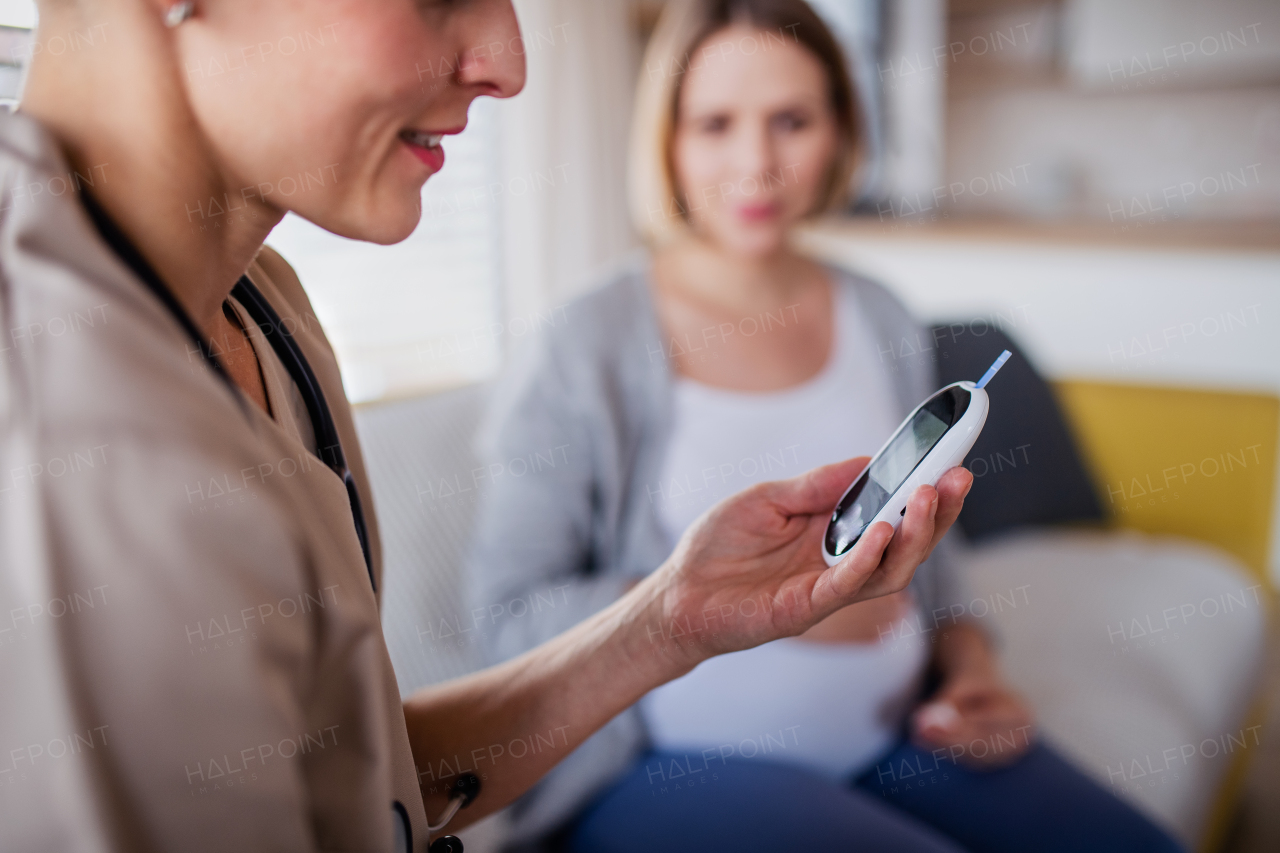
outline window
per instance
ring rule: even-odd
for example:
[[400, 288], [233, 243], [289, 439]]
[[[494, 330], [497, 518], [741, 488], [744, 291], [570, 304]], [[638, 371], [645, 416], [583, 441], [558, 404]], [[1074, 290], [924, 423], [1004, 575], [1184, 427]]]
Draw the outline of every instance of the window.
[[36, 13], [33, 0], [0, 0], [0, 103], [13, 104], [18, 97], [23, 69], [33, 50], [31, 32], [36, 22]]

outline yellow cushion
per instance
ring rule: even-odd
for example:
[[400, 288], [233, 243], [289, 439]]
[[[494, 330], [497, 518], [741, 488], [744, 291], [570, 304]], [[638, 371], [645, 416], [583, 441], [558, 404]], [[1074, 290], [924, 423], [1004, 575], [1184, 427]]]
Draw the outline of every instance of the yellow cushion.
[[1275, 494], [1277, 443], [1280, 432], [1280, 398], [1269, 395], [1063, 380], [1055, 387], [1090, 469], [1103, 507], [1117, 526], [1154, 533], [1173, 534], [1209, 542], [1238, 557], [1253, 572], [1266, 581]]

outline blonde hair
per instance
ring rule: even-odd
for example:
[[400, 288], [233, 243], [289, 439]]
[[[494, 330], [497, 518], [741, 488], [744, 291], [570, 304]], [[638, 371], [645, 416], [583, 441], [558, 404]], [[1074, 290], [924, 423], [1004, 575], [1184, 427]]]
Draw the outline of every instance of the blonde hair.
[[790, 41], [802, 45], [820, 61], [827, 74], [832, 108], [837, 122], [839, 143], [818, 204], [810, 214], [825, 213], [846, 203], [850, 183], [861, 156], [860, 124], [854, 92], [838, 41], [805, 0], [669, 0], [646, 49], [634, 106], [628, 167], [629, 206], [634, 227], [651, 244], [660, 244], [683, 232], [689, 225], [688, 206], [676, 182], [672, 149], [683, 76], [697, 60], [694, 54], [706, 39], [723, 29], [737, 23], [749, 24], [762, 32], [763, 49]]

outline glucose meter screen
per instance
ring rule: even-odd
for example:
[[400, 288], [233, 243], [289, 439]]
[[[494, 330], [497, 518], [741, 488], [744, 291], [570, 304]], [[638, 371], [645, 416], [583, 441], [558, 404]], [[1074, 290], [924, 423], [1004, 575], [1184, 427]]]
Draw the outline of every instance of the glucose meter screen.
[[948, 424], [922, 407], [907, 426], [900, 431], [836, 508], [827, 535], [827, 546], [830, 553], [837, 556], [843, 555], [856, 543], [866, 528], [920, 462], [948, 430]]

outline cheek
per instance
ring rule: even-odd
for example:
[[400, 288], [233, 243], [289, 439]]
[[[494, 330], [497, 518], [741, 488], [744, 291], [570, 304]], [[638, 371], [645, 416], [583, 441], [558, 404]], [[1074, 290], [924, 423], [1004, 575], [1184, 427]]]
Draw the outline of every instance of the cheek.
[[677, 137], [673, 149], [673, 156], [675, 176], [680, 189], [692, 204], [702, 197], [703, 188], [717, 186], [725, 172], [726, 157], [722, 147], [713, 137], [697, 136]]
[[785, 179], [783, 183], [785, 194], [797, 204], [807, 207], [812, 205], [821, 191], [836, 154], [837, 144], [834, 133], [815, 133], [796, 136], [780, 146], [779, 157]]
[[[225, 163], [236, 176], [255, 183], [270, 182], [294, 171], [348, 165], [350, 144], [357, 138], [361, 111], [360, 98], [348, 80], [333, 78], [334, 48], [315, 48], [304, 56], [277, 60], [274, 66], [246, 70], [240, 74], [193, 81], [190, 87], [191, 102], [211, 144], [219, 148]], [[320, 93], [306, 80], [329, 79], [329, 85]]]
[[334, 167], [349, 177], [368, 174], [388, 132], [431, 103], [432, 71], [437, 68], [436, 57], [448, 53], [439, 33], [428, 32], [416, 15], [393, 7], [353, 20], [321, 5], [308, 14], [272, 21], [268, 29], [285, 35], [242, 50], [227, 47], [244, 41], [233, 37], [186, 45], [183, 56], [188, 93], [199, 122], [232, 174], [252, 184], [271, 182], [292, 172]]

